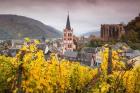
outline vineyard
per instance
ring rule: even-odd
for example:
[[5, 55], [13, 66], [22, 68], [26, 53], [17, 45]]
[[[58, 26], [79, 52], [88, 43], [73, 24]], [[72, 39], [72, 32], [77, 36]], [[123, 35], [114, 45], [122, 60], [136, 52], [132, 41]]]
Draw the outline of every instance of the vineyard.
[[103, 61], [99, 68], [91, 68], [87, 66], [80, 65], [80, 63], [76, 62], [70, 62], [66, 60], [62, 59], [59, 59], [56, 54], [52, 53], [50, 58], [49, 60], [45, 60], [43, 52], [35, 47], [36, 45], [34, 44], [29, 45], [31, 46], [23, 46], [20, 50], [16, 57], [12, 57], [0, 56], [0, 93], [140, 93], [140, 66], [134, 67], [130, 65], [126, 65], [123, 61], [126, 59], [122, 57], [119, 57], [118, 53], [120, 50], [116, 51], [106, 48], [102, 54], [103, 58]]

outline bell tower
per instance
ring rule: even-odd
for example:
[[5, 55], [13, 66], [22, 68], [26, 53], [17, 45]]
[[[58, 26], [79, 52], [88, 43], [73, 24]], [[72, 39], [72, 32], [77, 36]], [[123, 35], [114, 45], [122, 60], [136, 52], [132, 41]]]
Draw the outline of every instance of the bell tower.
[[74, 47], [73, 36], [73, 29], [71, 27], [70, 23], [69, 12], [67, 18], [66, 26], [63, 32], [63, 51], [64, 49], [63, 53], [66, 51], [73, 51]]

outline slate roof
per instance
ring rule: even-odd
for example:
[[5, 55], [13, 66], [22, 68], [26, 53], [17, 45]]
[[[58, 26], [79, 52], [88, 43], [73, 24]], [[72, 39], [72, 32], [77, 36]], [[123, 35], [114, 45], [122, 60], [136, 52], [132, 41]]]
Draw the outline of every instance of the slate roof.
[[81, 52], [84, 53], [96, 53], [96, 48], [88, 47], [84, 47], [86, 48], [83, 48]]
[[69, 13], [67, 17], [66, 29], [71, 30], [70, 22], [69, 15]]
[[72, 51], [65, 51], [64, 54], [65, 57], [76, 58], [78, 54], [78, 52]]

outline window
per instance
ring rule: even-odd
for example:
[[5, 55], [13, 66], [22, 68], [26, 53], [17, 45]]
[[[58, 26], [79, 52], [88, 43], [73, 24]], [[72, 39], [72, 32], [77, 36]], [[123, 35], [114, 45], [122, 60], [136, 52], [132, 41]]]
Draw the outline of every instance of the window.
[[72, 36], [72, 33], [68, 33], [68, 36]]
[[72, 48], [72, 45], [70, 44], [69, 43], [68, 48]]
[[66, 33], [64, 33], [65, 38], [66, 37]]
[[69, 36], [72, 36], [72, 34], [71, 32]]
[[72, 48], [72, 45], [70, 45], [70, 48]]

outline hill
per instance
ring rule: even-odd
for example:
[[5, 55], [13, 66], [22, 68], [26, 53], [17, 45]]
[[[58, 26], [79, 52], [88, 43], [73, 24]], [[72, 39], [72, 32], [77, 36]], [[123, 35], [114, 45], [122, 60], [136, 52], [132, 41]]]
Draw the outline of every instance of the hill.
[[140, 13], [139, 16], [136, 17], [127, 24], [125, 28], [126, 32], [126, 34], [122, 36], [122, 41], [126, 42], [131, 48], [135, 49], [139, 49], [140, 51]]
[[1, 40], [6, 39], [22, 39], [26, 37], [33, 38], [31, 39], [38, 38], [42, 38], [43, 36], [47, 38], [58, 38], [62, 36], [62, 33], [54, 28], [50, 26], [44, 24], [39, 21], [26, 17], [22, 16], [14, 15], [0, 15], [0, 38]]
[[138, 40], [134, 40], [132, 41], [136, 41], [140, 42], [140, 13], [139, 16], [135, 17], [135, 19], [134, 19], [127, 24], [126, 29], [127, 34], [130, 40], [132, 37], [132, 39], [136, 39]]
[[99, 31], [93, 32], [95, 31], [89, 31], [91, 32], [87, 32], [81, 35], [81, 36], [85, 36], [89, 37], [91, 35], [95, 35], [96, 37], [100, 37], [100, 32]]

